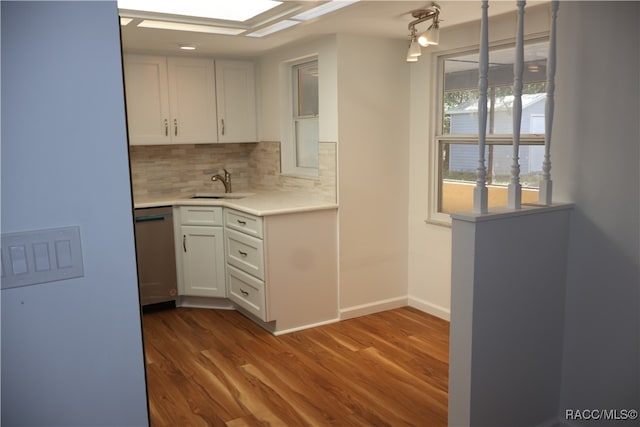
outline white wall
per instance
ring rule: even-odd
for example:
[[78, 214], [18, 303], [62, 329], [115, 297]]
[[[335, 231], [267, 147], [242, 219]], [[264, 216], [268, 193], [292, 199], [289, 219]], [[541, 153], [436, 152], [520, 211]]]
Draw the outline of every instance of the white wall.
[[340, 269], [340, 307], [343, 318], [380, 310], [386, 307], [407, 305], [407, 283], [409, 152], [407, 143], [409, 134], [409, 70], [405, 60], [407, 44], [403, 41], [393, 41], [352, 35], [340, 34], [338, 38], [338, 177]]
[[[316, 40], [287, 45], [260, 58], [262, 97], [261, 140], [280, 141], [280, 116], [284, 103], [291, 101], [281, 95], [283, 85], [289, 85], [283, 77], [282, 62], [315, 54], [319, 55], [320, 89], [320, 141], [338, 142], [338, 171], [340, 264], [339, 279], [341, 316], [345, 318], [405, 305], [407, 300], [407, 281], [408, 131], [409, 127], [408, 68], [405, 60], [405, 42], [351, 35], [339, 34]], [[375, 53], [370, 49], [375, 45]]]
[[[559, 21], [557, 88], [552, 157], [552, 173], [556, 199], [573, 200], [576, 204], [572, 225], [567, 282], [563, 380], [562, 417], [566, 408], [640, 408], [640, 349], [640, 293], [640, 132], [638, 125], [640, 114], [640, 2], [561, 2]], [[602, 421], [598, 425], [638, 425], [634, 422]]]
[[[469, 2], [469, 7], [477, 9], [478, 22], [443, 29], [438, 47], [423, 48], [423, 53], [418, 62], [410, 65], [411, 98], [410, 103], [411, 124], [410, 133], [409, 228], [409, 265], [408, 270], [409, 304], [448, 320], [450, 315], [451, 275], [451, 229], [445, 226], [426, 223], [429, 206], [429, 180], [435, 177], [430, 161], [435, 125], [432, 121], [432, 111], [436, 89], [433, 78], [437, 70], [436, 55], [477, 47], [479, 42], [480, 2]], [[489, 35], [491, 44], [515, 39], [516, 18], [513, 13], [490, 19]], [[525, 8], [525, 33], [529, 35], [543, 34], [548, 28], [549, 14], [547, 5]]]
[[2, 1], [2, 194], [2, 233], [76, 225], [80, 227], [84, 262], [84, 277], [19, 288], [2, 290], [2, 376], [2, 425], [147, 425], [146, 395], [136, 272], [117, 11], [115, 2], [6, 2]]

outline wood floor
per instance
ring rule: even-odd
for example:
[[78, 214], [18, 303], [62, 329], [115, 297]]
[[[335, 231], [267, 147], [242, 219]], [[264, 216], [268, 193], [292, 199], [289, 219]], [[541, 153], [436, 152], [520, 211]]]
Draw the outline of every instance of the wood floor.
[[144, 336], [151, 426], [381, 426], [447, 426], [449, 322], [407, 307], [276, 337], [265, 331], [235, 311], [178, 308], [144, 315]]

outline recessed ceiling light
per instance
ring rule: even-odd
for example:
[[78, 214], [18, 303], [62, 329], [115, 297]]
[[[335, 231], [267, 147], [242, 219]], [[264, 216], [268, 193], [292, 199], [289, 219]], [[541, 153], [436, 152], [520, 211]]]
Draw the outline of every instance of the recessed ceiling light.
[[143, 20], [137, 27], [163, 29], [181, 31], [199, 32], [208, 33], [228, 35], [236, 35], [245, 31], [245, 29], [203, 25], [188, 24], [182, 23], [163, 21], [147, 20]]
[[260, 29], [254, 32], [247, 34], [247, 36], [252, 37], [262, 37], [285, 29], [302, 23], [300, 21], [288, 20], [283, 20], [271, 25]]
[[196, 45], [192, 44], [180, 44], [179, 47], [182, 50], [187, 50], [189, 51], [196, 50]]
[[117, 3], [119, 9], [151, 12], [175, 15], [179, 15], [200, 17], [212, 19], [237, 21], [242, 22], [267, 11], [281, 4], [281, 1], [267, 0], [182, 0], [178, 1], [174, 0], [118, 0]]
[[121, 26], [125, 26], [129, 24], [133, 19], [131, 18], [127, 18], [121, 17], [120, 20], [120, 24]]

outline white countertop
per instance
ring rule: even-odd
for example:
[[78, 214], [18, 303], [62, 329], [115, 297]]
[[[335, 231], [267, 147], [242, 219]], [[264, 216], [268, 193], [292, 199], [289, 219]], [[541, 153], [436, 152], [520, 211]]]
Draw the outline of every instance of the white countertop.
[[298, 212], [332, 209], [337, 209], [338, 205], [334, 202], [329, 202], [320, 198], [316, 195], [303, 192], [277, 191], [269, 192], [248, 190], [240, 193], [252, 193], [246, 197], [240, 198], [202, 198], [196, 199], [192, 198], [193, 194], [173, 194], [140, 196], [134, 198], [134, 208], [146, 208], [164, 206], [222, 206], [240, 210], [258, 216], [264, 216]]

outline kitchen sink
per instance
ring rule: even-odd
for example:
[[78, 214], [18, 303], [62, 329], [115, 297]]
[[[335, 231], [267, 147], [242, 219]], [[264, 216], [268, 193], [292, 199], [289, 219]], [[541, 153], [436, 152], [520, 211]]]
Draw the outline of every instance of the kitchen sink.
[[250, 196], [254, 195], [254, 193], [243, 193], [239, 192], [237, 193], [198, 193], [192, 196], [191, 199], [239, 199]]

